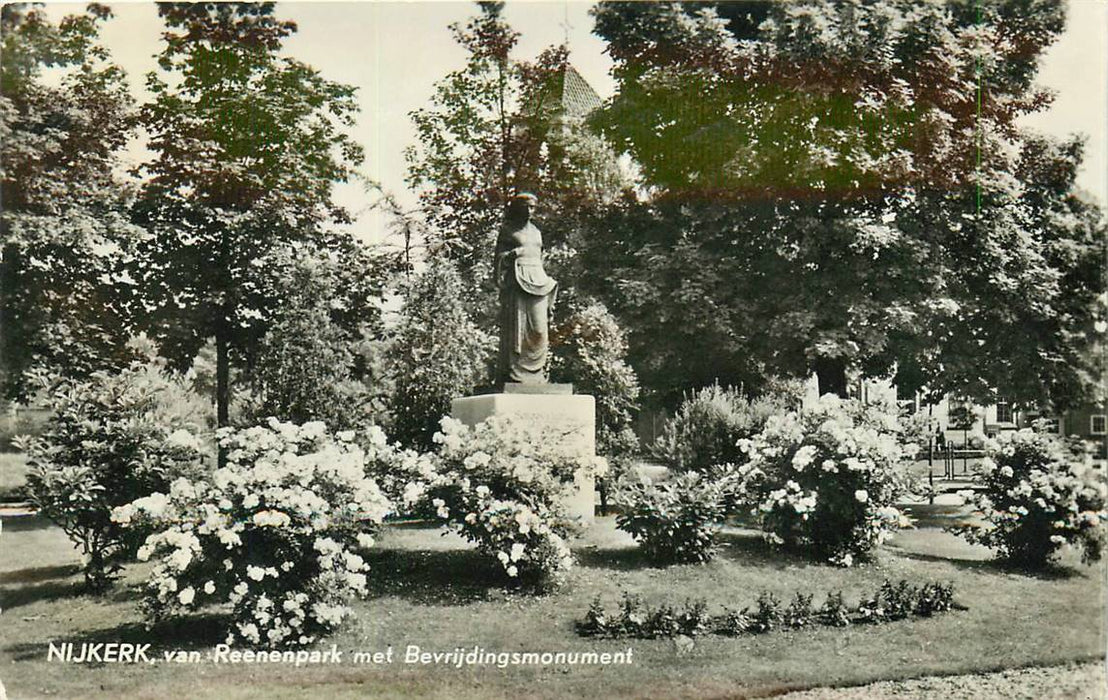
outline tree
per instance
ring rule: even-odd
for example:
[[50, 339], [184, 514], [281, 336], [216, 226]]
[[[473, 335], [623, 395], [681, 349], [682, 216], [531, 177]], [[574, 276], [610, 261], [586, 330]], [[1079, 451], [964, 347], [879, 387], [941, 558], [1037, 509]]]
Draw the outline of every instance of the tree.
[[380, 288], [372, 282], [383, 278], [373, 270], [376, 260], [351, 240], [347, 260], [300, 244], [273, 251], [264, 260], [264, 265], [275, 286], [270, 295], [282, 301], [250, 362], [247, 374], [252, 392], [247, 402], [248, 423], [259, 423], [270, 417], [299, 424], [319, 419], [334, 431], [360, 428], [379, 421], [381, 395], [369, 385], [375, 380], [358, 349], [382, 332], [380, 314], [374, 303], [380, 296]]
[[141, 232], [127, 221], [127, 190], [113, 175], [118, 152], [132, 132], [128, 122], [132, 103], [122, 70], [111, 62], [107, 50], [97, 43], [100, 24], [111, 16], [108, 8], [92, 4], [83, 15], [71, 15], [53, 25], [42, 10], [17, 4], [5, 4], [0, 15], [0, 164], [0, 230], [3, 234], [0, 261], [0, 349], [2, 390], [7, 398], [25, 399], [29, 390], [28, 371], [38, 368], [61, 372], [72, 377], [87, 376], [97, 369], [122, 366], [130, 356], [125, 346], [131, 325], [128, 308], [133, 283], [123, 266]]
[[[466, 65], [438, 82], [431, 106], [411, 113], [420, 142], [408, 150], [409, 184], [418, 191], [431, 237], [432, 251], [457, 262], [465, 280], [491, 301], [495, 296], [491, 278], [492, 253], [507, 201], [515, 191], [530, 191], [539, 197], [546, 248], [570, 245], [579, 216], [615, 194], [625, 183], [613, 152], [602, 140], [576, 125], [577, 115], [569, 113], [562, 99], [566, 81], [580, 80], [569, 65], [566, 47], [549, 47], [532, 62], [518, 61], [511, 56], [519, 36], [502, 18], [503, 3], [480, 2], [480, 14], [463, 25], [450, 26], [456, 41], [469, 52]], [[555, 266], [571, 257], [564, 252], [553, 260]], [[492, 316], [480, 320], [491, 328]]]
[[331, 202], [333, 184], [348, 179], [363, 156], [360, 148], [340, 129], [352, 125], [357, 109], [353, 88], [326, 80], [312, 67], [279, 54], [283, 40], [296, 30], [295, 24], [275, 19], [273, 3], [161, 3], [158, 10], [166, 25], [165, 46], [158, 60], [162, 72], [147, 76], [154, 101], [142, 107], [139, 122], [148, 131], [154, 158], [143, 167], [148, 177], [135, 216], [152, 234], [142, 251], [141, 277], [151, 332], [174, 365], [185, 368], [208, 338], [214, 338], [217, 354], [217, 413], [220, 426], [228, 423], [231, 362], [243, 362], [260, 340], [280, 301], [266, 294], [260, 262], [273, 249], [296, 242], [319, 242], [328, 224], [348, 221], [347, 214]]
[[834, 0], [807, 0], [793, 3], [603, 3], [594, 10], [598, 33], [608, 41], [620, 90], [593, 123], [639, 163], [650, 198], [621, 202], [592, 226], [583, 271], [593, 271], [587, 283], [631, 329], [632, 359], [647, 383], [675, 400], [682, 385], [705, 385], [714, 379], [755, 388], [766, 375], [819, 376], [821, 390], [845, 394], [847, 369], [874, 376], [891, 375], [909, 391], [920, 387], [990, 398], [998, 386], [1029, 402], [1071, 402], [1087, 383], [1096, 297], [1105, 283], [1093, 273], [1105, 240], [1097, 210], [1074, 196], [1072, 176], [1081, 149], [1029, 135], [1015, 119], [1048, 104], [1050, 96], [1032, 86], [1038, 57], [1063, 28], [1063, 4], [1056, 0], [924, 3], [901, 0], [864, 4]]
[[436, 260], [411, 281], [404, 291], [405, 302], [392, 336], [388, 353], [394, 389], [391, 400], [393, 438], [410, 446], [430, 447], [441, 418], [450, 413], [451, 400], [465, 395], [488, 378], [488, 362], [495, 350], [495, 339], [480, 329], [470, 318], [466, 310], [467, 297], [461, 276], [450, 262]]

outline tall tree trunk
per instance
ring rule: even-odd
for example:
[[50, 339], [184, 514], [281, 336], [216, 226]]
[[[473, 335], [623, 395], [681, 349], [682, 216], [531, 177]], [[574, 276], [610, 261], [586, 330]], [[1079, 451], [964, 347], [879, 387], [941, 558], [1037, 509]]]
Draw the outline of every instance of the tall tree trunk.
[[834, 394], [842, 398], [847, 398], [846, 362], [840, 358], [830, 358], [823, 357], [815, 359], [814, 368], [817, 375], [819, 395], [822, 396], [829, 393]]

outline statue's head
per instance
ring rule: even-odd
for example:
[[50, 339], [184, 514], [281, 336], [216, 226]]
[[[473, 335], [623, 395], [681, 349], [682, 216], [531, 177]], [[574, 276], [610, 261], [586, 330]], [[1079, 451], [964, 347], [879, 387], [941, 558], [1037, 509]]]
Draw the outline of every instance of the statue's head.
[[513, 195], [508, 202], [507, 211], [507, 215], [508, 219], [526, 221], [530, 218], [531, 213], [539, 200], [535, 195], [525, 192], [520, 192]]

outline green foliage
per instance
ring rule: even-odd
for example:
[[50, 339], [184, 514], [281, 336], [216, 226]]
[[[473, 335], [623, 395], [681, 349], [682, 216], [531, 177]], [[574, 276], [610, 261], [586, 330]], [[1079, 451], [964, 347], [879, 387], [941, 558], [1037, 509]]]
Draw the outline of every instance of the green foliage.
[[617, 484], [614, 500], [622, 509], [617, 518], [617, 526], [634, 537], [650, 560], [662, 564], [675, 563], [708, 562], [714, 554], [719, 524], [725, 514], [725, 499], [731, 479], [725, 475], [703, 476], [695, 471], [676, 475], [671, 481], [656, 484], [648, 479], [626, 480]]
[[511, 110], [519, 91], [517, 68], [508, 58], [519, 36], [500, 18], [502, 4], [484, 3], [481, 14], [463, 26], [451, 25], [455, 41], [469, 53], [465, 67], [448, 75], [436, 85], [432, 107], [411, 113], [420, 145], [407, 151], [410, 185], [420, 193], [433, 230], [448, 256], [462, 261], [461, 268], [469, 279], [490, 277], [489, 260], [508, 194], [510, 170], [509, 156], [512, 121]]
[[811, 610], [813, 595], [797, 591], [790, 604], [784, 607], [773, 592], [766, 590], [759, 593], [753, 610], [724, 608], [722, 615], [710, 616], [705, 601], [686, 601], [681, 611], [665, 603], [652, 608], [640, 596], [624, 592], [616, 615], [609, 615], [598, 596], [592, 603], [584, 618], [576, 623], [577, 633], [582, 636], [614, 638], [670, 638], [682, 635], [690, 637], [708, 632], [729, 636], [765, 633], [785, 628], [796, 629], [818, 625], [842, 627], [855, 623], [883, 623], [915, 616], [924, 617], [965, 607], [953, 602], [953, 583], [929, 582], [919, 588], [902, 579], [895, 585], [887, 579], [872, 596], [865, 597], [853, 611], [844, 602], [841, 592], [829, 594], [818, 611]]
[[770, 416], [782, 414], [790, 408], [787, 397], [771, 395], [750, 400], [740, 390], [715, 383], [698, 390], [687, 396], [664, 426], [661, 434], [651, 448], [651, 454], [676, 471], [703, 471], [726, 464], [737, 464], [745, 460], [737, 441], [752, 437], [762, 429]]
[[19, 447], [27, 453], [31, 469], [28, 478], [29, 496], [41, 514], [59, 526], [82, 551], [86, 584], [92, 591], [102, 591], [109, 585], [120, 556], [132, 550], [141, 539], [141, 533], [127, 531], [109, 519], [113, 508], [167, 487], [174, 477], [190, 472], [208, 450], [187, 431], [200, 432], [209, 428], [210, 410], [187, 387], [182, 380], [168, 377], [160, 365], [135, 363], [117, 374], [97, 371], [86, 380], [62, 380], [49, 388], [48, 399], [53, 413], [42, 436], [21, 441]]
[[664, 603], [655, 608], [645, 605], [641, 597], [624, 592], [618, 616], [608, 617], [598, 597], [592, 604], [585, 619], [576, 623], [578, 634], [583, 636], [651, 638], [668, 638], [680, 635], [692, 637], [705, 633], [709, 628], [709, 619], [706, 613], [707, 605], [705, 600], [686, 601], [680, 609]]
[[227, 420], [229, 366], [233, 358], [241, 362], [257, 345], [281, 301], [265, 294], [264, 270], [259, 264], [271, 250], [296, 241], [321, 241], [324, 225], [349, 219], [331, 200], [333, 184], [347, 180], [362, 157], [361, 149], [341, 129], [352, 126], [358, 108], [353, 88], [326, 80], [310, 66], [281, 55], [283, 41], [295, 31], [295, 24], [275, 19], [273, 3], [161, 3], [158, 10], [166, 25], [165, 45], [159, 57], [160, 73], [151, 73], [147, 83], [154, 100], [142, 108], [139, 121], [149, 135], [154, 158], [143, 167], [147, 177], [136, 214], [152, 235], [142, 246], [141, 265], [136, 267], [148, 309], [146, 321], [165, 354], [180, 368], [187, 367], [208, 338], [216, 338], [219, 378], [217, 394], [221, 424]]
[[632, 429], [632, 423], [638, 408], [639, 387], [636, 375], [625, 360], [627, 348], [625, 335], [615, 319], [602, 304], [594, 301], [579, 301], [571, 296], [567, 311], [552, 331], [551, 380], [557, 382], [574, 383], [575, 392], [594, 396], [596, 403], [596, 432], [597, 452], [613, 461], [629, 457], [638, 451], [638, 441]]
[[253, 425], [269, 417], [298, 424], [321, 420], [332, 430], [359, 429], [378, 422], [383, 412], [384, 397], [367, 384], [366, 368], [358, 349], [372, 331], [377, 309], [369, 304], [377, 289], [364, 289], [364, 283], [354, 285], [344, 277], [350, 273], [372, 277], [361, 263], [369, 262], [365, 253], [355, 246], [349, 259], [339, 259], [301, 245], [275, 252], [266, 258], [264, 266], [276, 280], [274, 296], [283, 300], [256, 352], [249, 373], [251, 392], [242, 421]]
[[967, 494], [969, 501], [988, 522], [987, 527], [961, 526], [952, 529], [969, 541], [993, 548], [1000, 557], [1017, 567], [1033, 570], [1046, 568], [1064, 544], [1081, 546], [1085, 561], [1099, 561], [1105, 542], [1105, 525], [1108, 521], [1108, 483], [1103, 468], [1094, 466], [1090, 456], [1078, 445], [1068, 444], [1057, 436], [1027, 429], [1002, 434], [998, 440], [986, 442], [986, 457], [980, 465], [981, 492]]
[[[851, 196], [904, 183], [942, 186], [974, 172], [976, 146], [983, 147], [986, 159], [1001, 147], [999, 134], [972, 128], [984, 124], [1009, 127], [1019, 114], [1043, 108], [1049, 97], [1033, 87], [1037, 56], [1059, 36], [1065, 23], [1062, 2], [1037, 2], [1032, 13], [1021, 0], [978, 6], [959, 1], [924, 5], [905, 0], [863, 5], [825, 0], [807, 0], [797, 3], [704, 3], [693, 5], [603, 3], [594, 10], [597, 33], [608, 40], [620, 91], [597, 122], [641, 164], [649, 181], [667, 189], [726, 192], [788, 191], [824, 198], [828, 194]], [[989, 84], [988, 94], [978, 103], [968, 97], [966, 85]]]
[[813, 624], [814, 620], [814, 614], [811, 607], [812, 599], [812, 594], [806, 595], [799, 591], [797, 591], [794, 598], [784, 610], [782, 614], [782, 622], [787, 627], [798, 629]]
[[433, 261], [422, 273], [412, 279], [404, 290], [404, 305], [393, 333], [388, 353], [393, 390], [390, 402], [392, 417], [392, 437], [407, 445], [429, 447], [441, 417], [450, 413], [451, 400], [467, 394], [486, 380], [488, 364], [495, 353], [495, 341], [472, 321], [466, 310], [470, 306], [462, 279], [452, 264], [446, 261]]
[[940, 582], [935, 582], [923, 585], [919, 590], [913, 610], [916, 615], [929, 617], [937, 613], [948, 611], [954, 607], [953, 596], [953, 583], [944, 584]]
[[953, 584], [937, 582], [928, 583], [919, 588], [902, 579], [896, 585], [886, 579], [872, 596], [864, 597], [858, 607], [855, 617], [858, 622], [881, 623], [905, 619], [912, 616], [930, 617], [936, 613], [945, 612], [958, 607], [953, 600]]
[[0, 21], [0, 160], [3, 164], [0, 186], [0, 287], [0, 354], [4, 359], [0, 375], [0, 389], [7, 398], [26, 399], [35, 369], [46, 369], [77, 378], [103, 368], [119, 368], [132, 358], [125, 345], [132, 324], [128, 309], [135, 283], [124, 268], [140, 232], [127, 221], [128, 191], [114, 177], [118, 153], [133, 131], [129, 121], [132, 101], [122, 69], [110, 62], [108, 52], [97, 41], [101, 22], [111, 16], [104, 6], [90, 5], [85, 14], [70, 15], [53, 25], [42, 9], [11, 3], [3, 5]]
[[[641, 166], [649, 201], [623, 201], [593, 222], [582, 246], [583, 287], [604, 300], [630, 331], [631, 360], [645, 386], [673, 399], [682, 388], [720, 382], [757, 389], [765, 375], [804, 377], [817, 370], [823, 391], [842, 388], [847, 369], [878, 377], [891, 373], [905, 390], [957, 391], [984, 399], [998, 386], [1017, 399], [1066, 405], [1088, 395], [1101, 372], [1096, 323], [1102, 320], [1104, 225], [1096, 208], [1076, 196], [1073, 178], [1081, 158], [1079, 141], [1056, 142], [1026, 132], [1016, 120], [1049, 102], [1032, 84], [1039, 55], [1063, 29], [1064, 6], [1060, 0], [1037, 2], [1031, 14], [1022, 0], [981, 5], [900, 1], [866, 4], [808, 0], [794, 3], [602, 3], [594, 10], [598, 33], [609, 42], [619, 92], [594, 119], [599, 129]], [[988, 84], [978, 104], [966, 85]]]
[[846, 605], [843, 598], [842, 591], [834, 593], [828, 594], [823, 604], [815, 613], [817, 622], [822, 625], [840, 627], [846, 626], [850, 624], [849, 610]]
[[583, 636], [600, 636], [607, 632], [609, 625], [609, 620], [599, 596], [592, 601], [584, 619], [576, 623], [576, 628], [579, 634]]
[[754, 611], [750, 615], [751, 620], [750, 631], [756, 633], [763, 633], [775, 630], [782, 624], [782, 612], [780, 602], [776, 596], [770, 591], [763, 591], [758, 597]]
[[727, 636], [736, 636], [751, 631], [752, 620], [747, 609], [737, 610], [725, 608], [724, 613], [716, 619], [715, 631], [719, 634]]

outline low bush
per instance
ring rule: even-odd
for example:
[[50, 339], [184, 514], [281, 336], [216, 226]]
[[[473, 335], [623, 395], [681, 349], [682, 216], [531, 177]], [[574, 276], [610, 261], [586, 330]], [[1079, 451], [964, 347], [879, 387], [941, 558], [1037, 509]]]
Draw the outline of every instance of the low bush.
[[770, 417], [787, 411], [787, 398], [774, 395], [750, 400], [739, 390], [714, 384], [698, 390], [687, 396], [664, 426], [661, 434], [650, 448], [651, 454], [675, 471], [694, 471], [703, 472], [715, 466], [742, 462], [745, 458], [737, 445], [739, 440], [751, 437], [760, 431]]
[[891, 581], [885, 580], [873, 595], [863, 598], [858, 607], [855, 616], [857, 622], [874, 623], [881, 623], [905, 619], [912, 616], [928, 617], [937, 613], [949, 611], [955, 607], [952, 584], [944, 584], [939, 582], [929, 583], [921, 587], [916, 587], [903, 580], [894, 585]]
[[493, 417], [471, 428], [451, 418], [442, 418], [441, 431], [433, 437], [440, 449], [435, 455], [434, 475], [427, 481], [413, 487], [408, 495], [409, 504], [421, 499], [443, 523], [477, 545], [479, 550], [498, 559], [508, 577], [544, 587], [559, 584], [572, 565], [572, 556], [565, 539], [578, 525], [566, 512], [565, 503], [579, 475], [602, 476], [607, 470], [607, 461], [600, 457], [575, 455], [504, 417]]
[[738, 492], [770, 542], [806, 551], [816, 557], [849, 567], [856, 559], [868, 558], [878, 544], [908, 521], [893, 505], [909, 485], [907, 462], [914, 453], [915, 445], [901, 445], [896, 414], [881, 407], [826, 395], [812, 408], [769, 418], [763, 431], [739, 443], [747, 461], [737, 469], [741, 479]]
[[1051, 563], [1064, 543], [1080, 547], [1086, 562], [1099, 560], [1104, 544], [1108, 487], [1103, 469], [1094, 468], [1090, 458], [1079, 448], [1049, 434], [1021, 430], [1001, 434], [1000, 439], [986, 443], [986, 457], [979, 466], [982, 492], [966, 494], [970, 501], [988, 523], [988, 527], [962, 526], [951, 529], [968, 540], [994, 549], [1000, 558], [1025, 569], [1040, 569]]
[[723, 613], [715, 619], [715, 632], [727, 636], [737, 636], [751, 631], [753, 622], [747, 609], [739, 610], [725, 608]]
[[272, 420], [266, 426], [220, 430], [220, 445], [226, 452], [226, 465], [201, 479], [177, 478], [166, 492], [157, 492], [115, 509], [110, 517], [120, 528], [153, 528], [139, 552], [139, 558], [157, 561], [146, 587], [144, 607], [152, 619], [177, 616], [207, 605], [230, 607], [227, 642], [275, 648], [308, 645], [339, 625], [350, 613], [348, 599], [366, 592], [368, 566], [358, 551], [373, 545], [372, 534], [391, 506], [366, 473], [366, 453], [353, 442], [353, 432], [331, 437], [321, 422], [298, 425]]
[[782, 622], [787, 627], [796, 629], [811, 625], [815, 619], [812, 607], [812, 595], [805, 595], [798, 591], [794, 598], [786, 608], [782, 614]]
[[599, 598], [594, 599], [584, 619], [576, 623], [577, 632], [583, 636], [649, 638], [665, 638], [683, 635], [691, 637], [710, 632], [711, 619], [706, 615], [707, 605], [704, 600], [686, 601], [680, 609], [666, 603], [653, 608], [645, 605], [640, 596], [624, 593], [620, 603], [618, 615], [608, 616]]
[[206, 428], [207, 414], [183, 381], [166, 375], [158, 364], [136, 363], [118, 373], [94, 372], [87, 380], [61, 379], [48, 388], [45, 396], [52, 413], [39, 437], [16, 439], [16, 445], [28, 455], [27, 490], [31, 501], [41, 514], [59, 526], [82, 551], [85, 585], [95, 593], [108, 588], [123, 556], [137, 547], [143, 534], [121, 527], [109, 518], [113, 508], [165, 488], [174, 477], [203, 470], [202, 460], [211, 450], [195, 433]]
[[755, 608], [750, 614], [751, 623], [749, 631], [756, 633], [763, 633], [771, 631], [779, 627], [782, 620], [782, 612], [780, 602], [772, 592], [763, 591], [757, 599]]
[[863, 598], [858, 607], [852, 610], [845, 603], [841, 592], [828, 594], [822, 606], [814, 612], [812, 606], [813, 595], [797, 592], [788, 606], [783, 607], [774, 592], [761, 591], [753, 609], [724, 609], [721, 615], [710, 616], [705, 601], [687, 601], [680, 610], [666, 603], [655, 607], [645, 604], [640, 596], [624, 593], [617, 614], [609, 616], [598, 596], [591, 604], [584, 618], [576, 623], [577, 633], [582, 636], [617, 638], [649, 638], [687, 636], [709, 633], [731, 636], [765, 633], [781, 629], [799, 629], [818, 625], [841, 627], [856, 623], [882, 623], [914, 616], [925, 617], [963, 607], [953, 601], [953, 585], [933, 582], [917, 587], [903, 580], [894, 585], [887, 579], [872, 596]]
[[953, 593], [953, 585], [936, 582], [923, 585], [916, 594], [913, 613], [918, 616], [928, 617], [938, 613], [945, 612], [954, 608]]
[[844, 601], [843, 596], [841, 591], [829, 594], [823, 604], [815, 613], [818, 623], [825, 626], [846, 626], [850, 624], [850, 611]]
[[613, 500], [622, 508], [617, 520], [617, 527], [633, 536], [649, 559], [658, 564], [708, 562], [714, 553], [719, 525], [725, 514], [725, 496], [733, 478], [723, 472], [704, 477], [696, 471], [678, 475], [669, 482], [656, 483], [647, 478], [620, 481]]

